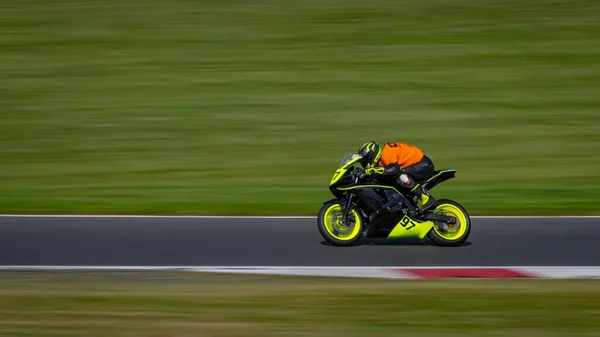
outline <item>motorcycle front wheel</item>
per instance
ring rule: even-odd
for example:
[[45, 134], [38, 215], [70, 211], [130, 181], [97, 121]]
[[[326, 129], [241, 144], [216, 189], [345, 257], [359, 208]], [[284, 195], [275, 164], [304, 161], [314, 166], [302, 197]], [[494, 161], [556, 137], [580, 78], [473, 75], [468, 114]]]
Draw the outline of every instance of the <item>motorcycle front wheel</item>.
[[362, 237], [364, 227], [364, 223], [362, 218], [358, 211], [353, 207], [349, 210], [347, 219], [343, 219], [344, 215], [344, 207], [339, 203], [331, 203], [323, 206], [320, 211], [318, 217], [318, 228], [320, 233], [325, 240], [335, 246], [352, 246], [359, 242]]

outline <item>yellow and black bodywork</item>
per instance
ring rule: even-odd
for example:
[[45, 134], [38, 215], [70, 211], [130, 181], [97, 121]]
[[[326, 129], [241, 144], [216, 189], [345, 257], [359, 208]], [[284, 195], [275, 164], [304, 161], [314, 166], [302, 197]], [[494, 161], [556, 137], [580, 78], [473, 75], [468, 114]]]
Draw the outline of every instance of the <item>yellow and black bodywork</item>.
[[[339, 246], [349, 246], [357, 244], [363, 237], [392, 239], [407, 238], [429, 239], [437, 245], [448, 246], [457, 246], [463, 244], [469, 236], [471, 225], [469, 216], [465, 209], [455, 201], [441, 198], [428, 212], [414, 214], [409, 211], [419, 206], [415, 198], [410, 196], [391, 180], [387, 180], [383, 177], [377, 177], [376, 181], [370, 177], [363, 175], [364, 169], [360, 163], [361, 157], [356, 154], [345, 154], [328, 187], [335, 198], [325, 201], [318, 215], [318, 227], [321, 234], [331, 244]], [[456, 169], [437, 170], [432, 177], [419, 183], [428, 190], [444, 181], [455, 177]], [[397, 200], [403, 206], [397, 209], [385, 207], [392, 200]]]

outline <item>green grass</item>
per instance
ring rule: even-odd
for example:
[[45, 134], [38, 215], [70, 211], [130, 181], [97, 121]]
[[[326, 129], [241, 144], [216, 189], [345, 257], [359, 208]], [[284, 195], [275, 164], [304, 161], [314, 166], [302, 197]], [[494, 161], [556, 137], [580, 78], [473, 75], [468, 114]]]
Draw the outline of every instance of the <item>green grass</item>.
[[368, 337], [381, 336], [544, 336], [600, 336], [598, 317], [600, 313], [600, 288], [597, 280], [468, 280], [416, 281], [219, 275], [195, 275], [172, 273], [76, 273], [56, 274], [40, 272], [28, 273], [4, 273], [0, 274], [0, 336], [14, 337], [29, 336], [102, 336], [171, 337], [204, 336], [323, 336]]
[[473, 214], [506, 213], [584, 214], [598, 212], [600, 149], [600, 2], [594, 0], [458, 1], [435, 0], [241, 1], [152, 1], [0, 0], [0, 212], [165, 213], [317, 213], [321, 202], [330, 197], [326, 185], [344, 153], [354, 151], [368, 139], [404, 141], [421, 146], [440, 168], [458, 168], [457, 178], [434, 189], [434, 196], [457, 199]]

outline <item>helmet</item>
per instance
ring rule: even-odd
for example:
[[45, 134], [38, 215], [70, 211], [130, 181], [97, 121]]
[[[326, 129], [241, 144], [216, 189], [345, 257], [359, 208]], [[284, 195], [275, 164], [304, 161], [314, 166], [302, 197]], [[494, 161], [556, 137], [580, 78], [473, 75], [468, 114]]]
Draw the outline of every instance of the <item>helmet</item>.
[[370, 141], [362, 145], [359, 150], [358, 153], [362, 158], [360, 162], [363, 166], [363, 167], [375, 165], [380, 159], [382, 154], [382, 150], [378, 143], [374, 141]]

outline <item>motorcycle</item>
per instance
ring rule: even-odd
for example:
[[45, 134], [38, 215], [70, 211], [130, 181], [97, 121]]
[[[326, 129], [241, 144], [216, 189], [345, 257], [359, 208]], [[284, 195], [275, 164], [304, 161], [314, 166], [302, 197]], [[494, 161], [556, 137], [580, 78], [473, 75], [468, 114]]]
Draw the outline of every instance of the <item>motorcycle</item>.
[[[390, 178], [382, 176], [369, 176], [364, 174], [364, 170], [360, 162], [361, 156], [357, 154], [345, 154], [330, 182], [329, 189], [335, 198], [325, 201], [318, 214], [318, 230], [325, 240], [335, 246], [354, 246], [363, 238], [376, 238], [391, 239], [410, 238], [427, 239], [439, 246], [460, 246], [468, 239], [471, 229], [470, 217], [464, 207], [454, 200], [446, 199], [436, 200], [435, 204], [424, 212], [419, 211], [418, 197], [404, 190]], [[456, 169], [435, 170], [433, 177], [419, 182], [426, 191], [447, 180], [455, 177]]]

